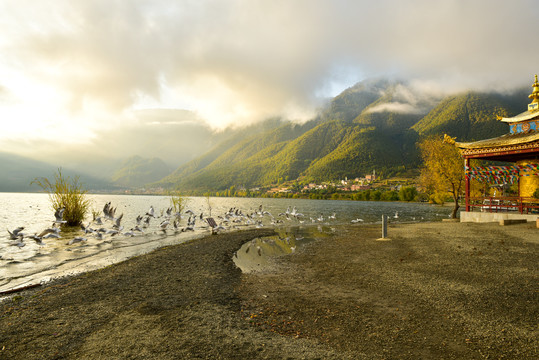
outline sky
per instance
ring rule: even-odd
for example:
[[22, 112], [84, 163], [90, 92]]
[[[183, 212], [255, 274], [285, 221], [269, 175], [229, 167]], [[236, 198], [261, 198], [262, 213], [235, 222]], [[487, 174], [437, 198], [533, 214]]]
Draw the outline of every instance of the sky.
[[[536, 17], [539, 12], [539, 2], [531, 0], [348, 0], [93, 0], [83, 1], [61, 0], [0, 0], [0, 150], [38, 157], [58, 151], [84, 147], [87, 153], [116, 152], [123, 155], [134, 152], [145, 137], [158, 136], [167, 142], [188, 137], [185, 128], [197, 128], [200, 136], [231, 126], [254, 124], [269, 117], [279, 116], [299, 122], [312, 118], [322, 101], [365, 79], [377, 77], [406, 80], [419, 90], [440, 94], [467, 89], [505, 90], [533, 83], [533, 74], [539, 73], [539, 48], [536, 38]], [[198, 148], [186, 140], [185, 152]], [[105, 145], [112, 142], [122, 144], [114, 149]]]

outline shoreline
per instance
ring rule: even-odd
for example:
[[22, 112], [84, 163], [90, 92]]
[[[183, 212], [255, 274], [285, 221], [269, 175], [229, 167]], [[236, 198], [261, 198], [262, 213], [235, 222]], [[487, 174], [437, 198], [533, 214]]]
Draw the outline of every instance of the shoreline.
[[480, 358], [488, 356], [496, 358], [531, 359], [537, 357], [539, 334], [536, 320], [539, 316], [536, 260], [539, 253], [539, 231], [529, 223], [502, 227], [492, 224], [433, 222], [409, 224], [389, 224], [388, 236], [392, 241], [376, 242], [381, 232], [378, 225], [338, 226], [334, 237], [309, 243], [299, 252], [274, 259], [274, 265], [261, 272], [244, 274], [233, 264], [232, 256], [244, 243], [257, 237], [274, 235], [273, 229], [248, 230], [211, 236], [157, 250], [102, 269], [56, 281], [15, 295], [0, 304], [0, 359], [105, 358], [213, 358], [234, 359], [257, 358], [270, 359], [293, 358], [355, 359]]

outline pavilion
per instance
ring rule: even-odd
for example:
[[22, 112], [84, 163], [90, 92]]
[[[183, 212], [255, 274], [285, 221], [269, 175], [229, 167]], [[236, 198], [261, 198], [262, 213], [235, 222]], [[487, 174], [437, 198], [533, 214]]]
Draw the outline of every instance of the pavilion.
[[[539, 199], [534, 197], [539, 188], [539, 82], [536, 74], [532, 94], [528, 97], [533, 100], [528, 106], [527, 111], [510, 118], [497, 118], [509, 125], [509, 133], [499, 137], [472, 142], [455, 142], [465, 162], [465, 210], [460, 213], [461, 221], [487, 222], [515, 218], [535, 221], [539, 216]], [[472, 178], [479, 181], [503, 185], [518, 182], [518, 194], [511, 196], [504, 196], [503, 191], [493, 194], [484, 194], [480, 197], [472, 197], [470, 187]], [[487, 160], [505, 162], [514, 165], [470, 167], [470, 159]]]

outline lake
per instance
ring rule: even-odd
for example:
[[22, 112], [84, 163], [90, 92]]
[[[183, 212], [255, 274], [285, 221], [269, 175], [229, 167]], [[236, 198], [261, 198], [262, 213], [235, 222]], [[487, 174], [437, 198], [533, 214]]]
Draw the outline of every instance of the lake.
[[[47, 194], [23, 193], [0, 193], [0, 224], [4, 229], [0, 239], [0, 291], [6, 290], [50, 280], [57, 277], [98, 269], [153, 250], [160, 247], [189, 241], [209, 234], [210, 230], [205, 221], [200, 219], [200, 213], [204, 219], [209, 216], [208, 198], [202, 197], [186, 197], [187, 203], [177, 232], [172, 228], [172, 224], [163, 231], [158, 226], [165, 219], [166, 209], [172, 206], [169, 196], [111, 195], [88, 195], [92, 202], [92, 209], [103, 214], [102, 209], [108, 201], [116, 210], [116, 216], [123, 214], [121, 224], [123, 228], [117, 236], [105, 235], [100, 239], [91, 233], [86, 234], [79, 228], [60, 231], [61, 238], [43, 239], [44, 245], [40, 245], [26, 236], [38, 233], [51, 226], [54, 220], [54, 213]], [[211, 198], [209, 200], [212, 217], [229, 231], [256, 226], [274, 226], [283, 231], [291, 227], [316, 228], [320, 234], [330, 232], [332, 225], [349, 224], [353, 221], [358, 225], [380, 223], [382, 215], [387, 215], [391, 223], [406, 222], [433, 221], [449, 217], [452, 208], [416, 203], [341, 201], [335, 200], [277, 199], [253, 198]], [[150, 225], [143, 229], [144, 233], [135, 232], [135, 236], [125, 235], [135, 225], [137, 216], [146, 214], [151, 205], [155, 210], [155, 218], [151, 218]], [[253, 214], [251, 223], [238, 221], [222, 222], [222, 216], [234, 207], [234, 213]], [[18, 227], [24, 227], [24, 247], [17, 246], [18, 241], [10, 239], [8, 230], [12, 231]], [[198, 216], [193, 231], [181, 232], [186, 227], [189, 216], [188, 209]], [[103, 225], [91, 224], [92, 228], [112, 229], [112, 221], [104, 221]], [[299, 219], [289, 216], [290, 220], [279, 213], [294, 212], [304, 214]], [[76, 237], [85, 237], [85, 241], [67, 244]], [[306, 231], [308, 238], [316, 237], [317, 231]], [[85, 224], [90, 224], [92, 217], [91, 213]], [[263, 214], [258, 214], [261, 205]]]

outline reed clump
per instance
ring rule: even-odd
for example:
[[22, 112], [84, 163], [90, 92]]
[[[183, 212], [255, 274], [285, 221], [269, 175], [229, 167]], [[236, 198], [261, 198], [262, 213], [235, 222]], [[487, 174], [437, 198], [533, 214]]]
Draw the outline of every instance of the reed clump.
[[182, 213], [186, 206], [187, 202], [188, 199], [184, 196], [177, 190], [171, 190], [167, 192], [170, 197], [170, 201], [171, 205], [176, 213]]
[[87, 197], [87, 192], [79, 181], [78, 175], [72, 179], [63, 175], [60, 168], [54, 176], [54, 181], [52, 182], [47, 178], [43, 177], [34, 179], [31, 184], [36, 184], [49, 194], [49, 197], [53, 210], [64, 207], [63, 220], [66, 220], [66, 226], [80, 226], [85, 218], [91, 206], [91, 202]]

